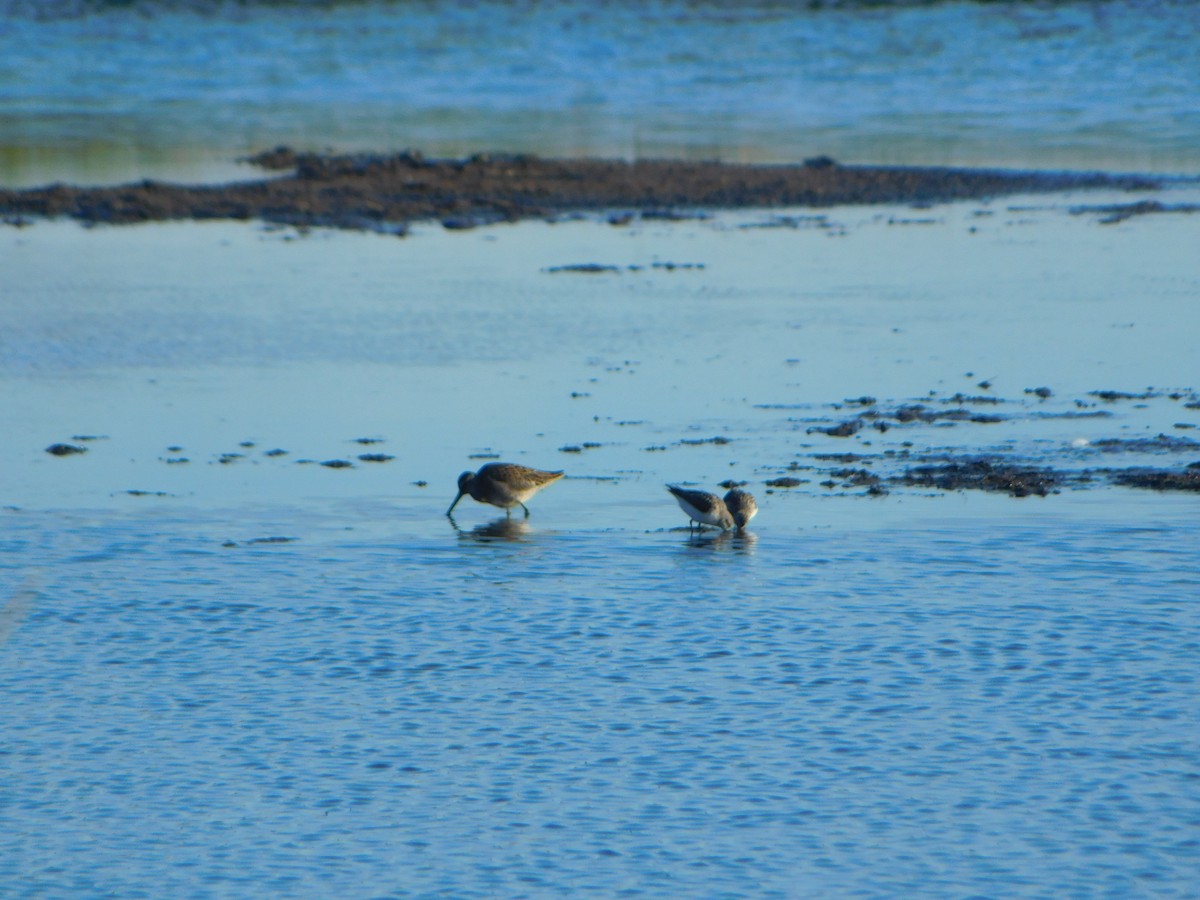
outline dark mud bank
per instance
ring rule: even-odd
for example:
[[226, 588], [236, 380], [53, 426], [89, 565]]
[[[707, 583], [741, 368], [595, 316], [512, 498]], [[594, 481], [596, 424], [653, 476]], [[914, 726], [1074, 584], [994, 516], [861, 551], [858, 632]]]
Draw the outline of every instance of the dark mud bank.
[[78, 187], [58, 185], [22, 190], [0, 190], [0, 216], [18, 225], [30, 217], [70, 217], [89, 224], [121, 224], [177, 220], [259, 220], [305, 227], [327, 227], [402, 233], [409, 222], [434, 220], [450, 228], [578, 213], [616, 211], [656, 214], [729, 208], [898, 203], [919, 204], [1081, 188], [1152, 189], [1160, 185], [1153, 179], [1131, 176], [938, 168], [844, 166], [822, 156], [797, 165], [758, 165], [660, 160], [543, 159], [535, 156], [477, 155], [464, 160], [436, 160], [411, 152], [389, 155], [320, 155], [279, 148], [247, 160], [267, 171], [287, 173], [249, 182], [195, 186], [149, 181], [114, 187]]

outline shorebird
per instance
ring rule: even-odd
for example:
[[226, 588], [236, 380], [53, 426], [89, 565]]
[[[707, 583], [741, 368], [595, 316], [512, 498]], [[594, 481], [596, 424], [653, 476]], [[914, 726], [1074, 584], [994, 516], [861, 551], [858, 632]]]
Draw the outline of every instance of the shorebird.
[[703, 491], [687, 489], [667, 484], [667, 488], [676, 499], [680, 506], [690, 517], [689, 528], [692, 522], [699, 523], [701, 527], [706, 524], [726, 530], [734, 527], [734, 521], [722, 499], [715, 495]]
[[749, 522], [758, 512], [757, 504], [753, 495], [746, 491], [734, 487], [726, 493], [723, 500], [739, 532], [744, 530]]
[[476, 501], [503, 508], [511, 517], [511, 508], [519, 505], [527, 518], [530, 514], [525, 502], [543, 488], [563, 477], [564, 471], [545, 471], [510, 463], [486, 463], [476, 472], [463, 472], [458, 479], [458, 494], [446, 513], [449, 517], [461, 498], [468, 493]]

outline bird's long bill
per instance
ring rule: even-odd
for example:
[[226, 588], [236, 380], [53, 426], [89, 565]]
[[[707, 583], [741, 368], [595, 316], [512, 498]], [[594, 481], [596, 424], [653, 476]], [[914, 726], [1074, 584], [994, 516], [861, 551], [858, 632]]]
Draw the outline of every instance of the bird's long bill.
[[455, 499], [450, 506], [446, 513], [447, 516], [451, 515], [453, 510], [459, 501], [464, 495], [464, 491], [459, 491]]

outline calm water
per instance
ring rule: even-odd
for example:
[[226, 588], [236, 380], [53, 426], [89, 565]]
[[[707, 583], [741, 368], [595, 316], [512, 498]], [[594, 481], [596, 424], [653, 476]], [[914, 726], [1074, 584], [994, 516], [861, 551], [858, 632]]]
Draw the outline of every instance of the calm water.
[[[1200, 867], [1200, 578], [1197, 498], [1093, 484], [1034, 499], [901, 488], [875, 499], [839, 471], [903, 472], [906, 456], [987, 453], [1071, 471], [1200, 463], [1197, 358], [1200, 218], [1168, 213], [1105, 226], [1075, 205], [1147, 196], [1063, 195], [932, 207], [741, 213], [688, 222], [529, 223], [452, 233], [421, 225], [407, 239], [219, 224], [84, 229], [67, 222], [0, 231], [0, 896], [238, 897], [865, 896], [1195, 897]], [[800, 10], [764, 3], [731, 14], [709, 4], [390, 4], [2, 3], [0, 23], [0, 183], [235, 177], [234, 157], [277, 143], [455, 154], [489, 150], [793, 160], [821, 151], [848, 161], [1056, 166], [1192, 173], [1200, 169], [1200, 21], [1193, 3], [943, 4], [901, 9]], [[447, 520], [456, 474], [494, 456], [569, 473], [512, 522], [468, 500]], [[745, 480], [762, 507], [749, 535], [691, 535], [663, 483], [715, 484]], [[871, 395], [881, 407], [972, 405], [997, 421], [914, 423], [839, 439], [814, 431], [850, 416], [846, 400]], [[548, 269], [585, 262], [620, 267], [605, 275], [552, 274]], [[1178, 184], [1147, 198], [1196, 204], [1195, 185]], [[64, 459], [43, 452], [57, 441], [88, 448]], [[1106, 403], [1096, 390], [1140, 395]]]
[[[763, 521], [758, 538], [693, 543], [681, 534], [604, 533], [552, 512], [520, 542], [478, 542], [431, 518], [424, 536], [397, 535], [384, 507], [292, 510], [296, 544], [221, 548], [216, 535], [255, 529], [261, 519], [174, 512], [6, 514], [3, 555], [44, 563], [13, 577], [0, 687], [6, 697], [0, 871], [8, 896], [618, 896], [1194, 896], [1197, 861], [1197, 577], [1195, 508], [1144, 503], [1128, 522], [1109, 515], [922, 519], [892, 528], [816, 531]], [[353, 530], [314, 535], [313, 518]]]
[[[59, 222], [0, 232], [0, 419], [0, 885], [12, 897], [529, 896], [1195, 896], [1200, 821], [1198, 500], [1106, 486], [1029, 499], [899, 489], [879, 500], [827, 480], [839, 452], [886, 472], [899, 451], [1000, 452], [1054, 466], [1186, 465], [1200, 453], [1100, 453], [1097, 440], [1195, 434], [1200, 414], [1164, 392], [1195, 388], [1197, 219], [1162, 215], [1111, 226], [1068, 212], [1080, 196], [920, 209], [829, 210], [828, 226], [781, 227], [772, 212], [616, 228], [588, 221], [382, 237], [215, 224], [90, 229]], [[980, 392], [987, 377], [1003, 422], [920, 425], [839, 439], [807, 431], [843, 416], [842, 400], [871, 393], [884, 404]], [[569, 472], [513, 523], [468, 500], [447, 520], [456, 474], [486, 453]], [[749, 536], [690, 536], [663, 482], [715, 483], [744, 478], [763, 508]], [[642, 267], [600, 277], [546, 272], [577, 261]], [[1105, 405], [1088, 391], [1160, 389], [1147, 399]], [[42, 448], [79, 436], [87, 454], [55, 459]], [[763, 481], [793, 471], [804, 482], [770, 493]], [[384, 464], [356, 460], [366, 450], [394, 456]], [[1023, 389], [1053, 387], [1045, 402]]]
[[0, 184], [250, 176], [231, 160], [282, 143], [312, 148], [394, 150], [412, 146], [432, 154], [462, 155], [487, 150], [636, 157], [665, 155], [793, 162], [821, 152], [847, 162], [982, 165], [1197, 173], [1200, 159], [1200, 7], [1191, 2], [945, 3], [817, 9], [765, 1], [730, 11], [721, 4], [675, 2], [526, 4], [506, 2], [332, 3], [104, 2], [3, 0], [0, 4]]

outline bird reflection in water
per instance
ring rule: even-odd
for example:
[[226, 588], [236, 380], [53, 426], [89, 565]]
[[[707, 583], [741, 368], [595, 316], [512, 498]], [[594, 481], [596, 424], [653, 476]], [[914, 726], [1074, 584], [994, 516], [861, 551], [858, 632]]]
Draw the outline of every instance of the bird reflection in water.
[[498, 518], [490, 522], [478, 525], [468, 530], [459, 527], [453, 516], [449, 516], [450, 523], [454, 527], [460, 538], [484, 542], [504, 541], [517, 542], [527, 539], [531, 532], [530, 525], [525, 520], [506, 517]]
[[683, 544], [684, 548], [691, 550], [701, 550], [715, 552], [728, 552], [748, 555], [753, 553], [758, 539], [756, 534], [748, 531], [739, 531], [727, 530], [714, 532], [694, 531], [688, 534]]

